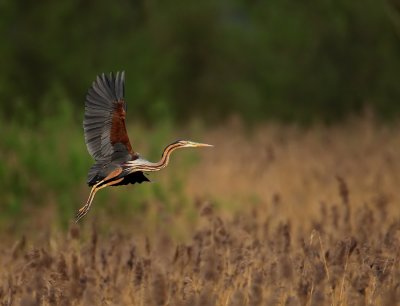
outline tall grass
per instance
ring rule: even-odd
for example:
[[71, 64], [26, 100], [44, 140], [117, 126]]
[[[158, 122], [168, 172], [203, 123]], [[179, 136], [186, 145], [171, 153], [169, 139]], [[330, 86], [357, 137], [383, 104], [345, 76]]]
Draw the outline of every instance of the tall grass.
[[[387, 213], [395, 212], [394, 207], [379, 201], [365, 205], [362, 209], [348, 213], [348, 205], [353, 205], [353, 201], [346, 198], [345, 193], [353, 191], [342, 179], [336, 186], [341, 203], [330, 203], [320, 208], [301, 230], [294, 228], [295, 217], [287, 215], [283, 207], [271, 211], [262, 206], [248, 209], [244, 202], [241, 212], [234, 213], [232, 218], [221, 218], [220, 213], [212, 204], [202, 202], [195, 211], [198, 218], [194, 227], [185, 227], [191, 235], [181, 242], [161, 225], [166, 224], [171, 228], [176, 228], [176, 221], [159, 220], [159, 226], [154, 232], [139, 230], [133, 224], [124, 231], [114, 230], [108, 233], [101, 233], [95, 225], [88, 231], [82, 231], [79, 225], [72, 225], [67, 234], [58, 235], [54, 232], [34, 242], [23, 237], [16, 241], [13, 246], [0, 252], [0, 263], [4, 264], [0, 272], [0, 301], [5, 305], [226, 305], [234, 306], [275, 305], [396, 305], [400, 297], [399, 282], [399, 219], [392, 220]], [[282, 214], [284, 220], [276, 221], [276, 214]]]
[[[190, 128], [197, 138], [216, 145], [212, 151], [199, 151], [203, 158], [193, 152], [176, 154], [172, 162], [174, 166], [152, 177], [159, 183], [104, 190], [96, 198], [93, 210], [79, 225], [70, 225], [68, 232], [57, 230], [52, 220], [55, 216], [66, 225], [74, 210], [86, 199], [88, 188], [84, 187], [84, 176], [90, 161], [83, 143], [80, 126], [63, 133], [50, 132], [44, 137], [45, 125], [38, 126], [35, 130], [11, 125], [6, 128], [25, 137], [18, 138], [1, 135], [9, 143], [2, 166], [2, 179], [11, 177], [12, 183], [4, 181], [11, 189], [4, 192], [8, 202], [4, 207], [3, 222], [14, 226], [1, 233], [3, 247], [0, 254], [0, 302], [6, 305], [100, 305], [336, 305], [396, 305], [400, 299], [399, 233], [400, 229], [399, 208], [400, 138], [397, 126], [387, 127], [378, 125], [370, 118], [334, 127], [318, 126], [308, 130], [271, 124], [248, 131], [237, 123], [201, 132], [196, 126]], [[129, 130], [135, 136], [135, 147], [144, 149], [152, 159], [157, 157], [166, 138], [175, 133], [186, 137], [187, 131], [176, 131], [166, 128], [156, 129], [133, 126]], [[22, 149], [29, 149], [32, 144], [34, 156], [47, 153], [48, 158], [31, 156]], [[48, 148], [53, 144], [52, 154], [40, 146], [42, 140]], [[72, 115], [64, 126], [76, 126]], [[14, 231], [19, 222], [25, 222], [19, 231]], [[45, 169], [51, 162], [55, 162], [54, 169]], [[53, 123], [52, 128], [63, 124]], [[57, 137], [65, 135], [62, 142]]]

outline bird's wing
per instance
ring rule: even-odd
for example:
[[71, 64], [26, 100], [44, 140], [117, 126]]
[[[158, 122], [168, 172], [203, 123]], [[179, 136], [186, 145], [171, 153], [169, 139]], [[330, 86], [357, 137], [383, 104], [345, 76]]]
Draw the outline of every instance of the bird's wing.
[[124, 98], [124, 84], [125, 76], [124, 72], [117, 72], [115, 76], [112, 73], [108, 76], [104, 74], [98, 76], [89, 89], [86, 97], [84, 121], [83, 121], [85, 140], [88, 151], [96, 161], [105, 162], [111, 161], [113, 154], [117, 152], [135, 155], [129, 140], [125, 124], [126, 108], [126, 104]]

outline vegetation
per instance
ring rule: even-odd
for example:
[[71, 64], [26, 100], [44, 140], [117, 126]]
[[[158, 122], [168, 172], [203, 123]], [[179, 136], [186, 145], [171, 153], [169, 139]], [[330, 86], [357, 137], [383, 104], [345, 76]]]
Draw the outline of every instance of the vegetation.
[[[393, 305], [400, 300], [399, 234], [400, 230], [398, 185], [400, 169], [399, 105], [400, 93], [400, 9], [395, 0], [358, 2], [341, 0], [333, 1], [196, 1], [192, 0], [150, 1], [36, 1], [7, 1], [0, 2], [0, 35], [6, 43], [0, 44], [1, 73], [0, 78], [0, 240], [0, 305]], [[80, 224], [73, 224], [74, 214], [87, 198], [86, 173], [92, 162], [84, 143], [82, 122], [85, 93], [96, 74], [126, 69], [126, 96], [128, 103], [128, 128], [134, 148], [149, 160], [157, 160], [165, 145], [179, 138], [214, 144], [213, 150], [183, 150], [173, 155], [170, 168], [150, 175], [153, 183], [107, 188], [97, 194], [90, 212]]]
[[366, 206], [355, 214], [349, 209], [348, 187], [343, 179], [340, 183], [341, 204], [322, 206], [317, 218], [313, 219], [315, 230], [294, 230], [292, 217], [283, 222], [277, 222], [275, 214], [283, 212], [278, 208], [272, 212], [258, 206], [244, 214], [237, 214], [231, 221], [224, 221], [213, 211], [212, 206], [204, 203], [199, 211], [201, 217], [191, 239], [178, 244], [172, 237], [161, 230], [151, 239], [137, 234], [113, 232], [105, 238], [100, 237], [95, 226], [88, 238], [81, 237], [79, 226], [72, 226], [67, 236], [50, 237], [41, 241], [41, 247], [29, 247], [29, 241], [22, 237], [11, 249], [2, 251], [1, 261], [4, 266], [0, 274], [3, 278], [0, 299], [4, 305], [222, 305], [396, 305], [399, 298], [399, 223], [390, 219], [385, 202], [381, 200]]
[[363, 111], [367, 106], [385, 118], [399, 114], [400, 28], [399, 7], [395, 0], [377, 1], [308, 1], [297, 3], [290, 1], [245, 1], [241, 0], [223, 1], [206, 0], [201, 2], [193, 0], [155, 1], [133, 1], [119, 0], [111, 4], [105, 0], [83, 3], [77, 0], [64, 2], [42, 1], [8, 1], [1, 2], [0, 33], [6, 43], [0, 45], [1, 68], [0, 85], [1, 111], [9, 118], [19, 117], [26, 110], [52, 115], [52, 106], [58, 103], [56, 97], [69, 98], [80, 112], [88, 85], [98, 73], [125, 69], [127, 73], [127, 97], [135, 106], [131, 115], [150, 122], [162, 115], [175, 120], [183, 120], [199, 114], [204, 118], [218, 121], [230, 114], [239, 114], [249, 122], [258, 121], [268, 118], [301, 122], [338, 120], [350, 113]]
[[[77, 208], [86, 197], [88, 189], [83, 187], [83, 179], [58, 178], [49, 169], [42, 174], [33, 167], [28, 185], [21, 185], [15, 194], [23, 194], [20, 190], [33, 193], [24, 200], [23, 212], [29, 206], [33, 213], [23, 226], [26, 230], [14, 231], [21, 215], [2, 231], [3, 248], [0, 254], [0, 300], [5, 305], [122, 305], [395, 305], [399, 298], [399, 261], [398, 176], [400, 172], [398, 127], [390, 128], [377, 125], [369, 118], [337, 127], [317, 127], [307, 130], [270, 124], [251, 131], [244, 129], [238, 122], [210, 131], [203, 130], [201, 138], [217, 145], [212, 153], [204, 151], [196, 163], [188, 158], [195, 152], [176, 154], [170, 168], [158, 174], [164, 182], [145, 185], [123, 187], [102, 191], [91, 212], [79, 225], [69, 223], [67, 232], [59, 230], [55, 211], [51, 210], [66, 194], [70, 196], [62, 207]], [[83, 178], [85, 171], [72, 163], [63, 164], [79, 146], [61, 154], [55, 145], [51, 153], [67, 157], [55, 167]], [[12, 166], [12, 155], [8, 155], [6, 167]], [[173, 183], [174, 175], [183, 178]], [[90, 162], [82, 157], [82, 166]]]

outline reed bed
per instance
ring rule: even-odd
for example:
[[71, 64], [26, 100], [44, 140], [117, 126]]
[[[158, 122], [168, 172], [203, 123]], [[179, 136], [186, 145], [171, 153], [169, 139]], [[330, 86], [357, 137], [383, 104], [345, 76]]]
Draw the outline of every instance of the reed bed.
[[185, 193], [189, 201], [183, 204], [191, 208], [164, 208], [162, 202], [148, 202], [146, 210], [141, 211], [127, 224], [109, 217], [96, 207], [82, 224], [71, 224], [66, 232], [42, 225], [41, 233], [8, 233], [0, 251], [0, 302], [5, 305], [230, 305], [398, 305], [400, 298], [400, 227], [398, 190], [400, 165], [400, 138], [395, 128], [381, 127], [367, 119], [339, 127], [316, 127], [312, 129], [284, 128], [273, 125], [247, 131], [237, 123], [205, 134], [201, 138], [217, 145], [212, 153], [203, 152], [201, 160], [191, 171], [185, 184]]

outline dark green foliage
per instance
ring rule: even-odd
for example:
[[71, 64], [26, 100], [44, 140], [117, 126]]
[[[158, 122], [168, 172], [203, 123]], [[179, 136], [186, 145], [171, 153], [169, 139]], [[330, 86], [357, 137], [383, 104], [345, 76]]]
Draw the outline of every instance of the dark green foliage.
[[0, 82], [1, 110], [8, 119], [15, 117], [37, 122], [39, 117], [26, 118], [23, 110], [30, 109], [41, 114], [52, 114], [54, 105], [58, 103], [53, 94], [69, 97], [82, 110], [85, 92], [97, 73], [125, 69], [127, 74], [127, 90], [129, 116], [152, 121], [161, 117], [180, 120], [196, 115], [216, 120], [236, 112], [248, 120], [271, 118], [304, 122], [320, 119], [330, 121], [339, 119], [349, 113], [359, 112], [366, 108], [372, 108], [385, 117], [394, 115], [399, 111], [400, 85], [400, 19], [398, 1], [299, 1], [212, 1], [177, 0], [171, 1], [76, 1], [5, 1], [0, 4], [0, 33], [3, 42], [0, 46], [1, 69]]

